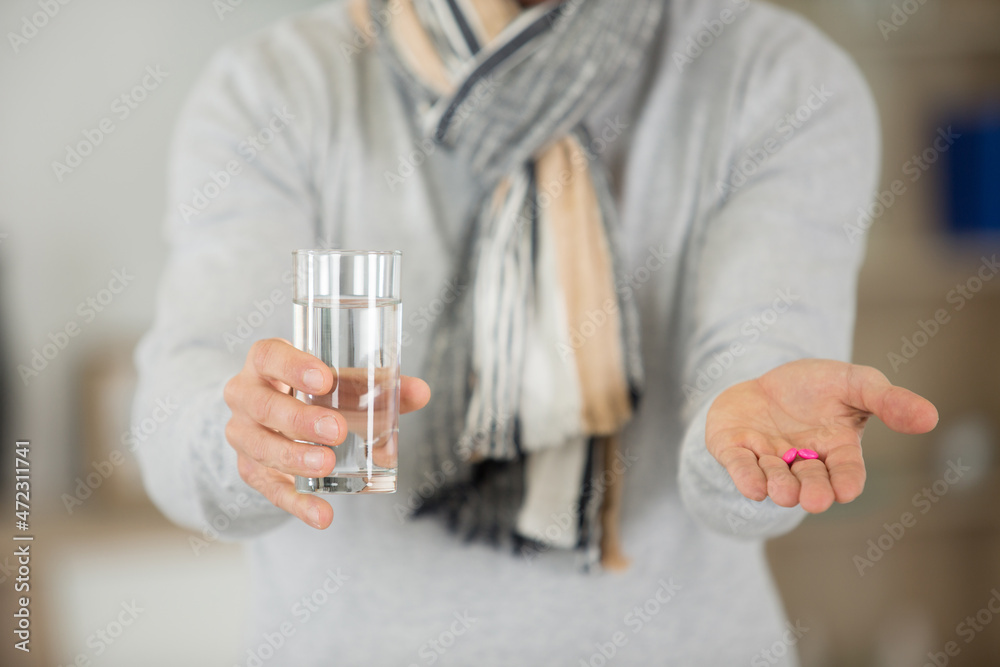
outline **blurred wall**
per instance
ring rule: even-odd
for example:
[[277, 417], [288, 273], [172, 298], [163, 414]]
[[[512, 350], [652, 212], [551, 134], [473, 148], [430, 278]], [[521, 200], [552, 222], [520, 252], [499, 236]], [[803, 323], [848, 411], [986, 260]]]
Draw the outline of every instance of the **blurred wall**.
[[860, 282], [854, 361], [880, 368], [891, 380], [926, 396], [938, 406], [941, 420], [935, 432], [920, 437], [895, 434], [876, 421], [867, 428], [863, 444], [869, 477], [864, 494], [855, 502], [807, 520], [799, 530], [768, 545], [771, 561], [790, 616], [810, 628], [798, 646], [805, 666], [1000, 666], [1000, 617], [982, 625], [992, 612], [981, 613], [1000, 586], [1000, 440], [1000, 353], [996, 350], [1000, 328], [1000, 279], [975, 282], [984, 257], [1000, 256], [1000, 240], [957, 238], [946, 232], [944, 178], [949, 150], [933, 155], [934, 141], [960, 120], [1000, 107], [1000, 3], [993, 0], [868, 0], [781, 0], [781, 4], [806, 14], [852, 53], [869, 81], [879, 107], [883, 131], [882, 210], [847, 223], [869, 227], [868, 251]]
[[[79, 468], [88, 466], [81, 458], [76, 389], [78, 374], [89, 352], [115, 345], [130, 345], [150, 323], [157, 279], [166, 253], [159, 231], [164, 206], [166, 158], [173, 122], [190, 87], [212, 53], [223, 44], [296, 10], [319, 4], [319, 0], [244, 0], [237, 2], [202, 0], [91, 0], [58, 5], [58, 12], [24, 43], [11, 44], [8, 32], [24, 33], [24, 21], [41, 10], [35, 0], [4, 0], [0, 5], [0, 91], [0, 255], [5, 323], [12, 366], [31, 366], [34, 351], [54, 358], [37, 357], [38, 375], [14, 379], [15, 433], [37, 442], [34, 485], [57, 492], [39, 495], [38, 502], [57, 505], [60, 492], [71, 488]], [[53, 162], [67, 163], [67, 147], [101, 135], [101, 121], [114, 127], [70, 173], [53, 167]], [[151, 88], [142, 101], [125, 99], [144, 79]], [[106, 292], [117, 271], [126, 275], [111, 285], [119, 294]], [[67, 324], [77, 335], [66, 336]], [[232, 11], [218, 12], [221, 3]]]
[[[245, 624], [246, 577], [238, 546], [216, 544], [196, 558], [183, 531], [171, 526], [137, 495], [118, 505], [144, 505], [148, 509], [131, 518], [110, 515], [112, 486], [123, 487], [125, 472], [116, 474], [70, 515], [59, 499], [113, 449], [121, 450], [128, 373], [120, 370], [138, 336], [148, 327], [166, 248], [160, 236], [168, 145], [178, 109], [211, 54], [224, 44], [287, 14], [319, 4], [319, 0], [96, 0], [44, 3], [59, 10], [34, 31], [23, 26], [42, 10], [37, 0], [0, 1], [0, 283], [0, 304], [12, 427], [2, 446], [0, 489], [11, 490], [12, 437], [31, 439], [31, 531], [36, 537], [31, 577], [32, 653], [13, 651], [10, 611], [14, 609], [10, 549], [0, 555], [0, 600], [4, 613], [1, 665], [97, 664], [111, 666], [197, 664], [233, 664]], [[110, 647], [94, 636], [133, 603], [142, 610], [134, 625]], [[67, 163], [67, 149], [85, 140], [97, 146], [67, 173], [52, 163]], [[95, 427], [103, 430], [103, 457], [83, 445]], [[109, 398], [108, 419], [95, 425], [84, 417]], [[38, 371], [24, 380], [15, 372], [18, 364]], [[8, 33], [29, 35], [12, 43]]]

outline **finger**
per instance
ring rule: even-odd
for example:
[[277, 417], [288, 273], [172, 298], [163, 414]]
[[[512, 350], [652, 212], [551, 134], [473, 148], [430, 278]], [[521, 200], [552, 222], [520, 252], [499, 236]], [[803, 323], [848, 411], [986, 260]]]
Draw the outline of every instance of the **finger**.
[[[336, 399], [338, 409], [342, 411], [352, 411], [366, 410], [370, 407], [380, 410], [394, 409], [396, 395], [386, 383], [389, 378], [390, 368], [376, 368], [373, 383], [367, 368], [335, 368], [338, 393]], [[418, 410], [425, 406], [430, 400], [431, 392], [426, 382], [418, 378], [401, 375], [399, 386], [399, 409], [402, 414]], [[331, 393], [321, 396], [315, 396], [312, 403], [332, 406], [334, 398]]]
[[791, 471], [799, 480], [801, 487], [799, 498], [799, 503], [808, 513], [820, 513], [829, 509], [834, 500], [834, 494], [827, 469], [825, 463], [817, 458], [813, 460], [798, 460], [792, 464]]
[[800, 501], [801, 482], [791, 471], [788, 464], [781, 457], [770, 455], [766, 455], [759, 458], [759, 465], [767, 479], [767, 493], [776, 504], [783, 507], [795, 507]]
[[295, 442], [274, 431], [264, 427], [247, 419], [234, 418], [227, 424], [225, 432], [227, 439], [238, 452], [264, 466], [289, 475], [299, 475], [307, 477], [321, 477], [331, 473], [336, 462], [336, 457], [333, 450], [327, 447]]
[[396, 369], [388, 367], [378, 367], [371, 369], [364, 367], [345, 367], [333, 368], [336, 378], [336, 392], [314, 397], [313, 403], [331, 406], [341, 410], [367, 410], [371, 408], [378, 410], [395, 409], [397, 399], [398, 379]]
[[330, 367], [314, 356], [297, 349], [285, 340], [274, 338], [261, 340], [254, 343], [248, 356], [248, 362], [257, 374], [270, 380], [280, 382], [306, 393], [315, 394], [327, 394], [334, 388], [335, 376]]
[[372, 443], [371, 447], [372, 459], [374, 464], [385, 468], [396, 468], [398, 459], [398, 432], [394, 430], [386, 434], [381, 435]]
[[848, 372], [848, 381], [850, 401], [853, 407], [875, 415], [892, 430], [906, 434], [919, 434], [928, 432], [934, 428], [938, 421], [938, 413], [934, 405], [926, 399], [907, 389], [892, 385], [883, 373], [874, 368], [866, 366], [852, 365]]
[[731, 446], [723, 449], [719, 455], [718, 460], [726, 469], [741, 494], [754, 501], [763, 501], [767, 495], [767, 481], [764, 474], [759, 467], [756, 455], [750, 450], [740, 446]]
[[431, 391], [429, 385], [424, 381], [418, 378], [406, 376], [402, 376], [400, 388], [400, 412], [404, 414], [418, 410], [426, 406], [431, 397]]
[[241, 454], [237, 461], [239, 473], [246, 483], [258, 491], [270, 502], [277, 507], [293, 515], [314, 528], [325, 529], [331, 524], [333, 517], [333, 509], [326, 501], [311, 495], [301, 494], [295, 491], [293, 478], [261, 464]]
[[826, 463], [829, 473], [830, 482], [837, 502], [842, 503], [850, 502], [857, 498], [863, 491], [866, 479], [866, 471], [861, 448], [856, 445], [842, 445], [830, 450], [826, 457]]
[[313, 397], [309, 403], [334, 407], [345, 422], [347, 430], [366, 437], [380, 438], [397, 427], [397, 403], [402, 414], [422, 408], [430, 399], [430, 389], [424, 381], [417, 378], [404, 376], [400, 378], [399, 392], [393, 384], [392, 391], [385, 391], [376, 375], [374, 388], [369, 386], [366, 369], [344, 368], [338, 370], [338, 381], [336, 393]]
[[266, 382], [260, 380], [255, 382], [245, 382], [226, 387], [226, 401], [233, 408], [234, 414], [242, 413], [257, 423], [280, 432], [289, 438], [331, 445], [340, 444], [346, 436], [348, 427], [345, 417], [336, 410], [307, 404], [293, 397], [278, 391]]
[[395, 412], [388, 410], [375, 410], [368, 412], [341, 410], [339, 411], [346, 421], [348, 430], [362, 438], [362, 440], [376, 442], [398, 428], [398, 421], [395, 416]]

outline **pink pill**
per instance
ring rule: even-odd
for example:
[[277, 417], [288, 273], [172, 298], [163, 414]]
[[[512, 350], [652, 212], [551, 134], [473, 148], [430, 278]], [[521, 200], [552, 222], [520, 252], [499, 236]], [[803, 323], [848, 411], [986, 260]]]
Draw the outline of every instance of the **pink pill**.
[[812, 459], [817, 459], [820, 457], [816, 451], [808, 449], [800, 449], [797, 454], [803, 459], [809, 460]]
[[796, 458], [796, 456], [800, 454], [799, 450], [792, 448], [787, 451], [781, 458], [789, 465], [793, 463]]

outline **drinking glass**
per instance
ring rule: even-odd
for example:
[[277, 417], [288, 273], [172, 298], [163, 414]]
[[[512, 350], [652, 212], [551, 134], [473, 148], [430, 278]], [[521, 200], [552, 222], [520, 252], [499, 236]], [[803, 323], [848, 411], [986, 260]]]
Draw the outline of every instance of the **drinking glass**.
[[295, 477], [295, 488], [302, 493], [390, 493], [396, 491], [402, 308], [400, 294], [400, 273], [401, 253], [396, 251], [330, 250], [298, 250], [293, 253], [293, 334], [295, 347], [316, 356], [331, 368], [335, 379], [332, 391], [319, 396], [297, 391], [294, 395], [305, 403], [336, 409], [347, 419], [348, 433], [344, 442], [334, 448], [337, 463], [330, 475], [320, 478]]

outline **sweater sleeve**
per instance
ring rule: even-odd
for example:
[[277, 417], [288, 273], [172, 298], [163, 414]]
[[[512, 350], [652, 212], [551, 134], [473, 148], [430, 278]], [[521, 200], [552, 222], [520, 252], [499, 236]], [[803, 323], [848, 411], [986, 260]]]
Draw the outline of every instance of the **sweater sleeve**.
[[769, 499], [754, 503], [740, 494], [726, 470], [705, 448], [706, 417], [714, 398], [726, 388], [761, 375], [782, 364], [805, 357], [850, 361], [855, 312], [857, 274], [864, 250], [862, 234], [852, 226], [876, 187], [880, 156], [877, 114], [867, 85], [847, 56], [804, 22], [771, 10], [764, 16], [752, 10], [743, 21], [771, 21], [776, 27], [751, 33], [768, 36], [766, 46], [743, 50], [753, 54], [742, 64], [742, 82], [734, 85], [732, 123], [726, 131], [728, 148], [713, 188], [719, 193], [714, 206], [695, 231], [685, 274], [681, 359], [687, 428], [681, 446], [679, 485], [685, 508], [709, 527], [726, 535], [752, 539], [774, 537], [795, 528], [806, 514], [800, 507], [780, 508]]
[[135, 447], [147, 492], [160, 510], [176, 523], [205, 533], [211, 539], [239, 539], [273, 528], [289, 517], [239, 478], [234, 450], [226, 442], [224, 430], [231, 413], [222, 396], [225, 382], [240, 371], [252, 342], [269, 337], [291, 338], [291, 250], [316, 245], [317, 203], [309, 163], [323, 144], [323, 128], [309, 126], [324, 115], [327, 128], [332, 121], [329, 110], [317, 109], [315, 88], [304, 84], [311, 65], [281, 44], [296, 42], [280, 32], [230, 48], [215, 57], [194, 89], [178, 121], [171, 158], [165, 231], [170, 250], [161, 280], [153, 324], [136, 351], [139, 382], [133, 408]]

